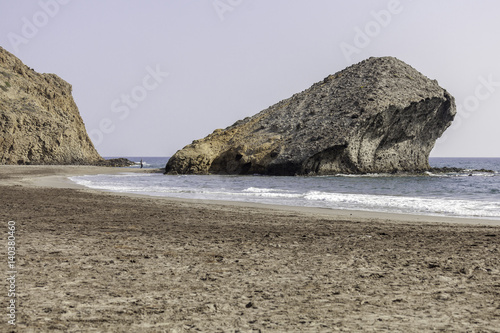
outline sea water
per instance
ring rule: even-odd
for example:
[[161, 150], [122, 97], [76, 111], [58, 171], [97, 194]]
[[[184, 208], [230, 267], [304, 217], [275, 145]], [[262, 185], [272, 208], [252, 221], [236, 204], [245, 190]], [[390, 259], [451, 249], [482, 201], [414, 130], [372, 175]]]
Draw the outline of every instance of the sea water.
[[[430, 164], [434, 167], [456, 167], [465, 169], [465, 172], [452, 172], [443, 174], [405, 175], [375, 174], [360, 175], [302, 176], [291, 177], [275, 176], [165, 175], [158, 173], [123, 173], [119, 174], [70, 177], [72, 181], [90, 188], [112, 191], [192, 199], [225, 200], [271, 204], [398, 213], [493, 219], [500, 219], [500, 158], [430, 158]], [[144, 168], [163, 168], [168, 158], [157, 158], [143, 158]], [[495, 172], [471, 171], [481, 169], [493, 170]], [[129, 157], [133, 161], [139, 162], [141, 158]], [[139, 167], [137, 163], [133, 168]]]

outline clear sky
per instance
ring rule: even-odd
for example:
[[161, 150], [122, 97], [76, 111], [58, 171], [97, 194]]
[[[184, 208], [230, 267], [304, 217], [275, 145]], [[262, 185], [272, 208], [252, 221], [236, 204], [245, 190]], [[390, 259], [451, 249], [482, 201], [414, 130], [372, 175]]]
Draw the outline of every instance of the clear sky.
[[55, 73], [72, 84], [74, 97], [91, 137], [102, 156], [169, 156], [193, 140], [204, 137], [215, 129], [227, 127], [239, 119], [252, 115], [334, 73], [371, 56], [396, 56], [432, 79], [455, 96], [459, 112], [453, 125], [437, 143], [430, 156], [500, 157], [500, 1], [490, 0], [380, 0], [343, 1], [339, 0], [72, 0], [0, 0], [0, 45], [17, 56], [27, 65], [41, 73]]

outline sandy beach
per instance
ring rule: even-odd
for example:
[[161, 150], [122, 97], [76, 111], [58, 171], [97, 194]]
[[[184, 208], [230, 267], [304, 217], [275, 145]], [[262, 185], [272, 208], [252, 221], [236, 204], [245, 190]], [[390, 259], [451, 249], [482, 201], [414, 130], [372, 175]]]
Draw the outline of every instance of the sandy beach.
[[[311, 332], [352, 331], [428, 332], [432, 331], [481, 332], [500, 332], [500, 221], [432, 217], [272, 206], [145, 197], [94, 191], [70, 183], [65, 177], [76, 175], [123, 172], [131, 169], [73, 166], [0, 166], [0, 196], [4, 249], [7, 245], [8, 221], [16, 221], [16, 326], [7, 324], [8, 281], [3, 278], [1, 298], [5, 314], [0, 325], [1, 331], [26, 332]], [[8, 272], [7, 255], [4, 250], [4, 271]]]

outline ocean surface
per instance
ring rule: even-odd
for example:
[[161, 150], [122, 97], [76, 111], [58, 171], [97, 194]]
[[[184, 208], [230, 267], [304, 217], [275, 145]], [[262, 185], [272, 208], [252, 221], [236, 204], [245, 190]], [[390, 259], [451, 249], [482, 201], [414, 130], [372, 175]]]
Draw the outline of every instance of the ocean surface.
[[[159, 196], [199, 199], [240, 201], [284, 205], [316, 207], [398, 213], [493, 219], [500, 219], [500, 158], [430, 158], [430, 164], [434, 167], [455, 167], [467, 169], [465, 172], [457, 173], [414, 175], [392, 175], [386, 174], [283, 177], [266, 176], [166, 175], [159, 173], [138, 174], [125, 172], [117, 175], [101, 175], [70, 177], [72, 181], [90, 188], [119, 192], [125, 192]], [[152, 157], [143, 159], [145, 168], [163, 168], [169, 158]], [[139, 162], [141, 158], [127, 157], [133, 161]], [[485, 169], [495, 172], [467, 171]], [[130, 168], [139, 168], [138, 164]]]

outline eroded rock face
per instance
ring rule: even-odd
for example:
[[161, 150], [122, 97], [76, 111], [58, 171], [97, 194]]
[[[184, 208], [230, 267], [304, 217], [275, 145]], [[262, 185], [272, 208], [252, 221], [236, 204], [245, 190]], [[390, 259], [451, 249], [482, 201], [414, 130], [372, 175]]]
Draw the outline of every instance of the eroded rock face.
[[54, 74], [40, 74], [26, 66], [15, 56], [0, 47], [0, 164], [91, 164], [103, 160], [94, 147], [86, 132], [84, 124], [71, 94], [72, 86]]
[[218, 129], [203, 139], [197, 140], [177, 152], [166, 165], [166, 173], [193, 174], [251, 174], [288, 175], [322, 175], [344, 173], [364, 173], [406, 171], [413, 172], [429, 169], [428, 158], [435, 142], [450, 125], [456, 113], [454, 98], [435, 81], [429, 79], [404, 62], [392, 57], [368, 59], [327, 77], [306, 90], [276, 104], [251, 117], [239, 121], [224, 130]]

